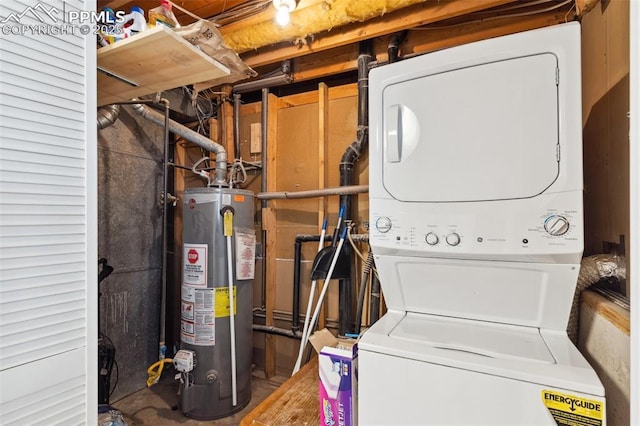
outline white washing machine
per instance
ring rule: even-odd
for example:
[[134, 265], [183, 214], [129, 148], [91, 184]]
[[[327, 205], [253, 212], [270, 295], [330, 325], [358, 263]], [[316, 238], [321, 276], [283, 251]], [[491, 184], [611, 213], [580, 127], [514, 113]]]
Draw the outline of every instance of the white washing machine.
[[605, 424], [604, 389], [595, 372], [567, 337], [566, 328], [583, 251], [582, 154], [580, 24], [569, 23], [464, 45], [376, 68], [370, 72], [370, 240], [388, 312], [361, 337], [359, 348], [359, 418], [361, 424], [412, 425], [600, 425]]

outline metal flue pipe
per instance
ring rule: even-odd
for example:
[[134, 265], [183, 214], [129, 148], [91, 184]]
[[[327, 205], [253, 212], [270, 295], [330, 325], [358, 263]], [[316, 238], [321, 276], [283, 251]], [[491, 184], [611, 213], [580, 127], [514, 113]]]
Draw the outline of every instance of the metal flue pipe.
[[[223, 146], [173, 120], [169, 119], [168, 124], [169, 130], [173, 133], [195, 144], [208, 151], [213, 152], [216, 156], [215, 177], [211, 183], [215, 186], [227, 186], [227, 154]], [[130, 105], [134, 112], [146, 119], [158, 125], [164, 125], [164, 116], [158, 112], [141, 104], [135, 103]]]

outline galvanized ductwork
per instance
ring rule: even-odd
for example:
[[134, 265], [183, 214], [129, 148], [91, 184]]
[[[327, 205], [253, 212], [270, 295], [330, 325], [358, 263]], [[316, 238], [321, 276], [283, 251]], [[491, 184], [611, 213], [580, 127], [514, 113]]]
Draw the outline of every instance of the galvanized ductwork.
[[97, 124], [98, 130], [104, 129], [110, 126], [115, 123], [119, 116], [120, 110], [120, 105], [116, 104], [100, 107], [97, 112]]

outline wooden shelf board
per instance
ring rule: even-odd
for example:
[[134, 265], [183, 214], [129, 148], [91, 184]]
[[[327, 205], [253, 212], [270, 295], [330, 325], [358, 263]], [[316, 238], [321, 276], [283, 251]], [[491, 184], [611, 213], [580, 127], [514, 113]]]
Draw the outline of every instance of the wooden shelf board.
[[[199, 82], [218, 79], [229, 75], [230, 71], [227, 67], [205, 54], [168, 28], [163, 26], [157, 26], [134, 36], [97, 50], [98, 80], [98, 106], [128, 99]], [[135, 85], [126, 83], [120, 79], [135, 83]]]

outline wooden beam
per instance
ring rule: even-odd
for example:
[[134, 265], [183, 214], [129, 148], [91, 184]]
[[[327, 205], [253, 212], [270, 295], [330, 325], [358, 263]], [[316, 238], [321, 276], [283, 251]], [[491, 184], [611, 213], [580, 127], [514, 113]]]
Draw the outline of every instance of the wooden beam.
[[233, 103], [231, 102], [232, 96], [232, 85], [224, 85], [221, 89], [222, 94], [221, 99], [221, 105], [220, 109], [221, 113], [220, 128], [219, 143], [223, 145], [227, 153], [227, 159], [230, 164], [235, 158], [239, 157], [239, 153], [235, 152], [233, 129]]
[[343, 26], [320, 34], [316, 36], [304, 46], [287, 45], [261, 49], [256, 52], [245, 53], [242, 58], [249, 66], [253, 68], [330, 49], [364, 40], [447, 19], [494, 7], [513, 2], [515, 0], [442, 0], [437, 2], [431, 1], [404, 8], [367, 21]]
[[[275, 307], [277, 295], [276, 288], [276, 237], [277, 233], [276, 224], [276, 200], [270, 200], [262, 213], [263, 228], [267, 234], [267, 241], [263, 242], [266, 255], [263, 260], [266, 264], [267, 273], [265, 279], [266, 292], [265, 301], [265, 321], [267, 326], [275, 326], [273, 311]], [[267, 140], [267, 152], [262, 154], [262, 160], [267, 166], [267, 178], [266, 192], [275, 191], [277, 186], [276, 178], [277, 136], [278, 99], [274, 94], [269, 94], [266, 107], [268, 119]], [[265, 341], [265, 375], [268, 379], [276, 374], [276, 335], [266, 334]]]
[[[474, 22], [463, 25], [439, 28], [428, 28], [411, 30], [406, 40], [401, 46], [402, 54], [422, 54], [467, 43], [562, 23], [567, 19], [572, 19], [573, 15], [566, 16], [567, 10], [559, 11], [521, 17], [480, 22]], [[357, 46], [349, 45], [295, 59], [293, 63], [294, 75], [294, 81], [302, 81], [320, 78], [344, 72], [357, 70]], [[388, 37], [376, 39], [374, 43], [374, 54], [377, 61], [383, 63], [387, 61]], [[329, 58], [338, 58], [332, 62]]]
[[[280, 104], [281, 108], [286, 108], [304, 105], [312, 103], [319, 103], [319, 96], [322, 96], [318, 90], [313, 91], [309, 91], [280, 98]], [[327, 95], [329, 100], [341, 99], [341, 98], [357, 96], [357, 84], [353, 83], [354, 84], [349, 84], [327, 88]]]

